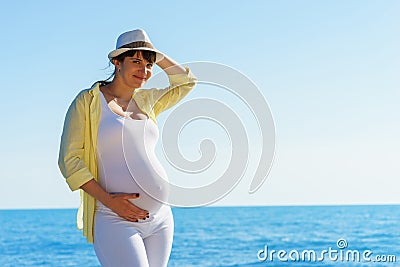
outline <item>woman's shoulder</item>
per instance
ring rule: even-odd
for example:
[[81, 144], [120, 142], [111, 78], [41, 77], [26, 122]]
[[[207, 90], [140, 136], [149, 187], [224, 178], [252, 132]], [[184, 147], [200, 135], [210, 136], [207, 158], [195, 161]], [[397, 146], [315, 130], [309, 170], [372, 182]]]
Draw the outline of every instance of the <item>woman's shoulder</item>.
[[77, 95], [76, 98], [78, 100], [83, 100], [89, 98], [93, 98], [93, 96], [97, 95], [100, 91], [100, 82], [96, 82], [89, 88], [82, 89]]

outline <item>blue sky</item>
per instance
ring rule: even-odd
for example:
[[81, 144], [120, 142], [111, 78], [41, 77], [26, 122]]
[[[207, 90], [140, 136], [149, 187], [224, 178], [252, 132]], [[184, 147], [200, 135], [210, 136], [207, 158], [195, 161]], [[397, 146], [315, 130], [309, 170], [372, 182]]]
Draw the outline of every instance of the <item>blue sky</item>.
[[[400, 50], [400, 1], [344, 1], [252, 1], [245, 4], [228, 1], [202, 1], [198, 3], [183, 1], [164, 2], [142, 7], [131, 1], [119, 1], [111, 5], [109, 1], [70, 1], [63, 3], [48, 1], [17, 1], [2, 3], [0, 21], [2, 28], [0, 47], [3, 51], [1, 120], [3, 125], [1, 133], [0, 208], [38, 208], [77, 207], [79, 195], [70, 192], [57, 167], [58, 146], [65, 112], [75, 95], [95, 81], [107, 77], [109, 73], [107, 55], [114, 47], [117, 36], [124, 31], [139, 28], [145, 29], [157, 47], [179, 62], [210, 61], [225, 64], [239, 70], [257, 84], [267, 100], [274, 115], [277, 136], [275, 161], [268, 179], [255, 194], [249, 195], [246, 191], [251, 179], [251, 170], [233, 192], [216, 204], [225, 205], [377, 204], [386, 203], [399, 203], [400, 173], [400, 125]], [[194, 92], [191, 97], [220, 97], [215, 88]], [[252, 158], [248, 168], [257, 160]]]

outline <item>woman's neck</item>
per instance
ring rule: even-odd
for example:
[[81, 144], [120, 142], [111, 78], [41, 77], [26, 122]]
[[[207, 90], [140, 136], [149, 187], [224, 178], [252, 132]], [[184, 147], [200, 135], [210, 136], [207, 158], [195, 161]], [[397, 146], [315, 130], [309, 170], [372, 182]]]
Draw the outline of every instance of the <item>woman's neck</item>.
[[130, 101], [134, 92], [135, 88], [129, 88], [125, 86], [121, 83], [114, 79], [111, 83], [108, 84], [103, 87], [105, 92], [114, 98], [126, 101]]

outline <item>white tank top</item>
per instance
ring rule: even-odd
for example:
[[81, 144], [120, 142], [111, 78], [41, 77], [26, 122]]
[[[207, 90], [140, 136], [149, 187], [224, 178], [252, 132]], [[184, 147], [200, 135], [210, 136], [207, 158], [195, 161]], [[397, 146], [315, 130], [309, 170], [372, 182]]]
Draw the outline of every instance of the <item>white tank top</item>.
[[[100, 93], [101, 97], [102, 107], [101, 117], [98, 132], [97, 150], [98, 170], [98, 180], [101, 186], [109, 193], [140, 193], [140, 198], [130, 200], [135, 205], [152, 213], [158, 211], [163, 204], [155, 199], [166, 201], [168, 197], [167, 188], [162, 188], [159, 179], [168, 180], [166, 172], [158, 160], [155, 153], [155, 147], [159, 137], [158, 127], [152, 120], [148, 118], [144, 120], [136, 120], [129, 117], [123, 117], [111, 111], [102, 93]], [[156, 199], [147, 194], [141, 187], [148, 189]], [[101, 202], [97, 201], [97, 208], [105, 208]]]

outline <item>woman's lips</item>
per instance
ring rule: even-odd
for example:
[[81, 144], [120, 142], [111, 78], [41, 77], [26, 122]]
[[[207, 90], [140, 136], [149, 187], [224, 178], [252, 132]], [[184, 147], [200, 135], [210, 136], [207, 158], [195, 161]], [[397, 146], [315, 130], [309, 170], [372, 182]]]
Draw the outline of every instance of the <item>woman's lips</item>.
[[134, 77], [140, 80], [145, 81], [146, 81], [146, 77], [141, 77], [134, 75], [133, 74]]

